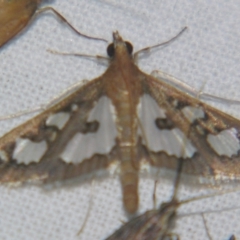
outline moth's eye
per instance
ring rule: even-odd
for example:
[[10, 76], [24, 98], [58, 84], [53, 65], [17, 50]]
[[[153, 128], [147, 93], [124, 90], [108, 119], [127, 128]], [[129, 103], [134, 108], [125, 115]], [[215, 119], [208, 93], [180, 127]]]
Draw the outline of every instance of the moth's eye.
[[115, 52], [114, 45], [112, 42], [110, 45], [109, 43], [109, 46], [107, 48], [107, 53], [109, 57], [113, 57]]
[[127, 49], [129, 54], [131, 55], [133, 51], [133, 47], [131, 43], [129, 42], [125, 42]]

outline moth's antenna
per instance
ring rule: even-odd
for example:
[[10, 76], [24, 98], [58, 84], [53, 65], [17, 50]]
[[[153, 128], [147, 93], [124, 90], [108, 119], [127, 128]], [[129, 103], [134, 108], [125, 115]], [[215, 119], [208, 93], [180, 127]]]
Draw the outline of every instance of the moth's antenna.
[[152, 46], [146, 47], [142, 49], [141, 49], [134, 53], [133, 58], [136, 60], [137, 59], [139, 54], [146, 52], [148, 52], [153, 49], [158, 47], [166, 45], [173, 42], [174, 41], [184, 33], [187, 29], [187, 27], [184, 27], [177, 35], [166, 41]]
[[108, 42], [107, 40], [102, 38], [94, 37], [84, 34], [79, 31], [74, 27], [73, 26], [71, 23], [69, 23], [67, 19], [53, 8], [48, 6], [43, 8], [42, 8], [36, 11], [36, 12], [32, 20], [34, 19], [40, 14], [44, 12], [50, 11], [54, 13], [58, 19], [59, 19], [64, 23], [77, 34], [88, 39], [95, 40], [99, 41]]

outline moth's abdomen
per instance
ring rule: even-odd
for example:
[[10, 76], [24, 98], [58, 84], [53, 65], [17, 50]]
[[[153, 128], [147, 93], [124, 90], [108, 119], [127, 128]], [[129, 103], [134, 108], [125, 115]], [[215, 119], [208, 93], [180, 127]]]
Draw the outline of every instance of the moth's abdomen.
[[[120, 128], [118, 141], [120, 146], [119, 151], [119, 157], [121, 164], [121, 173], [120, 178], [122, 187], [123, 199], [124, 206], [126, 211], [130, 214], [134, 214], [138, 209], [138, 175], [139, 167], [137, 159], [137, 121], [130, 118], [131, 114], [127, 115], [122, 110], [122, 114], [120, 118], [119, 123]], [[129, 110], [125, 112], [127, 113], [131, 112]]]
[[121, 173], [120, 178], [122, 186], [123, 200], [124, 206], [126, 211], [130, 214], [134, 214], [138, 209], [138, 173], [137, 166], [134, 166], [133, 161], [132, 161], [134, 156], [136, 156], [133, 151], [136, 149], [132, 149], [132, 145], [131, 147], [121, 147], [120, 153], [121, 155]]

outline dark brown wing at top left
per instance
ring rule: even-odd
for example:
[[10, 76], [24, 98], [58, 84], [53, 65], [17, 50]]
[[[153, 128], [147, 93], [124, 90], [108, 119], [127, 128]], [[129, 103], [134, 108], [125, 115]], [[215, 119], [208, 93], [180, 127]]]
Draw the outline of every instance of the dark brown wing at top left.
[[4, 0], [0, 1], [0, 47], [1, 47], [6, 43], [9, 41], [25, 28], [31, 20], [34, 15], [36, 12], [41, 1], [42, 0]]

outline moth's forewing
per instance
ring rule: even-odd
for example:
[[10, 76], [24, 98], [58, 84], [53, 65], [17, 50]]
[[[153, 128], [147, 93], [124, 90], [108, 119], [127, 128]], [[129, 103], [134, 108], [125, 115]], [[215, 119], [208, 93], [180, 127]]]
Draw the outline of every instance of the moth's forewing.
[[1, 0], [0, 3], [0, 47], [2, 46], [24, 29], [31, 20], [36, 11], [41, 0]]
[[[240, 179], [240, 122], [239, 120], [208, 105], [198, 99], [194, 98], [183, 92], [151, 76], [146, 74], [144, 84], [145, 92], [151, 96], [156, 102], [161, 110], [164, 111], [165, 118], [155, 118], [156, 127], [159, 131], [151, 136], [154, 140], [160, 142], [158, 139], [165, 130], [171, 131], [180, 130], [182, 135], [176, 135], [180, 137], [178, 145], [170, 140], [166, 139], [170, 147], [167, 147], [160, 151], [152, 151], [150, 144], [147, 150], [148, 159], [153, 166], [175, 170], [179, 160], [177, 154], [186, 156], [179, 156], [184, 158], [183, 175], [191, 176], [203, 183], [202, 179], [205, 179], [206, 184], [212, 183], [214, 184], [232, 181], [236, 181]], [[175, 152], [175, 154], [168, 153], [179, 145], [182, 147], [186, 146], [186, 153]], [[147, 132], [147, 139], [150, 143], [150, 137]]]
[[[51, 108], [9, 132], [1, 138], [0, 145], [0, 155], [1, 159], [0, 170], [0, 183], [29, 182], [49, 182], [84, 176], [89, 174], [94, 175], [95, 171], [103, 171], [107, 169], [111, 162], [115, 159], [113, 150], [110, 154], [111, 158], [107, 157], [103, 154], [96, 154], [85, 159], [80, 159], [81, 152], [77, 157], [75, 164], [73, 161], [69, 162], [60, 160], [59, 156], [62, 150], [67, 144], [73, 135], [77, 132], [81, 132], [84, 139], [84, 134], [89, 133], [94, 134], [97, 125], [96, 121], [88, 122], [87, 117], [99, 98], [103, 95], [104, 91], [102, 87], [102, 79], [99, 78], [84, 85], [78, 90]], [[51, 116], [57, 116], [64, 121], [64, 132], [61, 128], [58, 121], [56, 122]], [[26, 152], [26, 146], [29, 142], [32, 143], [42, 144], [32, 148]], [[46, 144], [47, 146], [41, 154], [37, 148], [43, 149]], [[20, 153], [16, 153], [16, 148], [18, 148]], [[82, 153], [87, 150], [87, 145]], [[68, 116], [65, 122], [64, 116]], [[13, 159], [15, 154], [19, 156]], [[26, 158], [29, 160], [27, 163]]]

